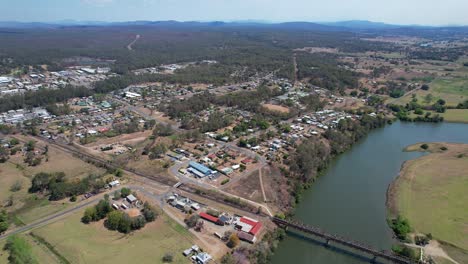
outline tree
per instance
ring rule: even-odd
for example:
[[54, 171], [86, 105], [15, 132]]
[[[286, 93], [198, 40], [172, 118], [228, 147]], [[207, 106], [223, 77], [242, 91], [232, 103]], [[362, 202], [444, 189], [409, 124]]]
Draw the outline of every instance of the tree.
[[26, 145], [24, 145], [26, 149], [26, 151], [34, 151], [35, 149], [35, 142], [33, 141], [28, 141], [28, 142], [24, 144]]
[[82, 222], [86, 224], [90, 223], [90, 222], [98, 220], [98, 217], [96, 207], [89, 207], [88, 209], [87, 207], [82, 218], [81, 219]]
[[145, 217], [140, 215], [141, 216], [139, 216], [132, 218], [131, 219], [131, 228], [132, 230], [136, 230], [140, 229], [144, 227], [146, 223]]
[[428, 86], [430, 85], [424, 84], [421, 86], [421, 89], [426, 91], [429, 90], [430, 87]]
[[10, 153], [5, 147], [1, 146], [0, 147], [0, 163], [4, 163], [5, 162], [9, 159], [9, 155]]
[[109, 200], [105, 199], [104, 200], [100, 200], [98, 204], [96, 206], [96, 210], [97, 218], [95, 221], [105, 218], [107, 214], [113, 210], [110, 204]]
[[158, 216], [158, 213], [155, 208], [151, 206], [148, 202], [145, 202], [143, 208], [142, 213], [144, 217], [147, 222], [151, 222], [155, 220]]
[[149, 158], [152, 159], [160, 158], [166, 153], [167, 149], [166, 145], [162, 143], [160, 143], [150, 149], [150, 151]]
[[229, 240], [226, 245], [230, 248], [234, 248], [239, 245], [240, 241], [238, 236], [235, 233], [233, 234], [229, 237]]
[[173, 134], [174, 132], [170, 124], [168, 124], [164, 125], [160, 123], [156, 125], [153, 131], [153, 135], [156, 136], [160, 136], [164, 137], [165, 136], [169, 136]]
[[433, 99], [433, 95], [431, 94], [427, 94], [424, 99], [425, 102], [427, 103], [431, 103]]
[[4, 232], [9, 228], [8, 215], [5, 209], [0, 212], [0, 234], [2, 234]]
[[120, 168], [119, 168], [114, 171], [114, 175], [117, 177], [122, 177], [123, 175], [123, 170]]
[[221, 264], [236, 264], [236, 260], [235, 259], [232, 255], [233, 254], [228, 253], [223, 256], [221, 260]]
[[38, 262], [34, 256], [31, 247], [28, 243], [24, 238], [17, 235], [13, 235], [8, 238], [4, 248], [9, 251], [9, 255], [8, 259], [10, 264], [37, 264]]
[[200, 216], [195, 214], [194, 214], [189, 217], [185, 219], [185, 222], [188, 227], [191, 228], [195, 227], [197, 223], [200, 218]]
[[390, 226], [398, 238], [398, 239], [402, 240], [406, 240], [407, 238], [408, 233], [410, 233], [411, 229], [409, 223], [407, 219], [405, 219], [399, 215], [398, 216], [396, 219], [392, 219], [390, 222]]
[[123, 214], [120, 220], [118, 227], [118, 231], [122, 233], [128, 233], [132, 230], [131, 226], [132, 222], [132, 220], [128, 214], [124, 213]]
[[120, 223], [123, 217], [124, 212], [117, 210], [110, 212], [107, 216], [107, 218], [104, 223], [105, 227], [111, 230], [115, 230], [119, 229]]
[[131, 194], [131, 190], [128, 188], [125, 187], [121, 189], [120, 194], [121, 192], [121, 197], [124, 198]]

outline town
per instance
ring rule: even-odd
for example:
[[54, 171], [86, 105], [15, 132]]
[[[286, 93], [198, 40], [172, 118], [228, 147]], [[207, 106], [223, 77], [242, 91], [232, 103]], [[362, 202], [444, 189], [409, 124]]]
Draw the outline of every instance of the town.
[[[453, 123], [468, 122], [468, 95], [467, 91], [468, 39], [465, 28], [388, 27], [388, 29], [358, 28], [320, 24], [136, 21], [126, 23], [22, 26], [0, 23], [0, 220], [0, 263], [213, 263], [230, 264], [362, 262], [391, 263], [463, 263], [466, 259], [466, 238], [461, 236], [466, 216], [459, 202], [466, 196], [461, 188], [467, 154], [462, 143], [466, 141], [466, 125]], [[444, 220], [443, 214], [463, 219], [456, 223]], [[437, 217], [429, 203], [438, 205]], [[445, 229], [435, 227], [438, 218]], [[114, 4], [103, 0], [99, 5]], [[451, 180], [436, 178], [440, 174]]]

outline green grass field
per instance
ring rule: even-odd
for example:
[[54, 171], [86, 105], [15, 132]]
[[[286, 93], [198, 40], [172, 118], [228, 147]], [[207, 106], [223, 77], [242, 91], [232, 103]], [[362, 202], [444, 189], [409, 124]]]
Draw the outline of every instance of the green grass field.
[[[433, 115], [437, 114], [443, 117], [444, 117], [444, 121], [448, 122], [459, 123], [468, 123], [468, 109], [447, 109], [445, 113], [437, 113], [433, 111], [424, 111], [424, 113], [429, 112]], [[410, 117], [414, 118], [418, 116], [412, 112], [411, 111]], [[421, 115], [419, 116], [425, 116], [423, 115], [425, 114]]]
[[443, 116], [445, 121], [450, 122], [468, 123], [468, 109], [449, 109], [444, 113], [441, 115]]
[[[395, 193], [396, 199], [395, 203], [398, 213], [409, 219], [410, 224], [415, 232], [426, 233], [431, 233], [435, 239], [447, 242], [463, 249], [468, 249], [468, 213], [466, 201], [468, 201], [468, 145], [456, 144], [447, 144], [448, 150], [441, 153], [433, 153], [408, 162], [402, 170], [402, 175], [397, 180]], [[459, 158], [459, 153], [463, 153], [466, 155]]]
[[[435, 80], [429, 84], [430, 88], [428, 91], [418, 90], [414, 92], [417, 98], [419, 103], [423, 105], [428, 105], [433, 104], [439, 99], [444, 99], [449, 106], [455, 106], [459, 103], [468, 100], [468, 78], [454, 78], [440, 79], [440, 78]], [[409, 94], [402, 97], [394, 99], [388, 99], [388, 103], [404, 105], [412, 100], [412, 94]], [[425, 97], [429, 94], [433, 95], [433, 100], [430, 102], [426, 102]]]
[[[30, 235], [26, 234], [19, 235], [23, 237], [24, 237], [31, 247], [32, 251], [32, 253], [39, 262], [39, 263], [56, 264], [60, 264], [60, 263], [49, 250], [45, 247], [41, 245], [33, 238]], [[4, 250], [4, 247], [6, 243], [6, 240], [2, 240], [1, 242], [0, 240], [0, 263], [9, 263], [8, 260], [9, 252]]]
[[105, 229], [102, 221], [88, 225], [82, 224], [80, 220], [83, 210], [62, 220], [38, 229], [33, 232], [42, 237], [56, 248], [66, 259], [72, 263], [161, 263], [161, 260], [165, 253], [171, 253], [175, 256], [173, 263], [189, 263], [189, 260], [182, 255], [182, 251], [188, 248], [193, 244], [194, 238], [186, 229], [164, 215], [159, 217], [157, 221], [149, 224], [143, 229], [127, 235]]

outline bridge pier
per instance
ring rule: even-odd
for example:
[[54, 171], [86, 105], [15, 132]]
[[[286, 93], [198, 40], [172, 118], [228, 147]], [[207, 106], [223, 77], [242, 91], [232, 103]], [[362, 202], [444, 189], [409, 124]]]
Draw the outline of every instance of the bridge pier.
[[324, 246], [327, 247], [331, 246], [330, 245], [330, 240], [328, 239], [327, 238]]
[[374, 255], [371, 261], [371, 263], [377, 263], [377, 258], [379, 258], [375, 255]]

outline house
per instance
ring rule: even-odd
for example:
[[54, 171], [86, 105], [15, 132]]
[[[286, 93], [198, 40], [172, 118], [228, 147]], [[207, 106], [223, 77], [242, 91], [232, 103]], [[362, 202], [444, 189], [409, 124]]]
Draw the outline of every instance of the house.
[[196, 262], [200, 264], [205, 264], [209, 262], [211, 259], [212, 261], [212, 257], [208, 254], [204, 252], [199, 253], [196, 257]]
[[132, 204], [136, 202], [137, 200], [137, 198], [133, 195], [131, 194], [127, 196], [126, 199], [128, 202]]
[[111, 182], [110, 181], [109, 185], [111, 188], [114, 187], [121, 185], [119, 184], [121, 183], [117, 180], [115, 180]]

